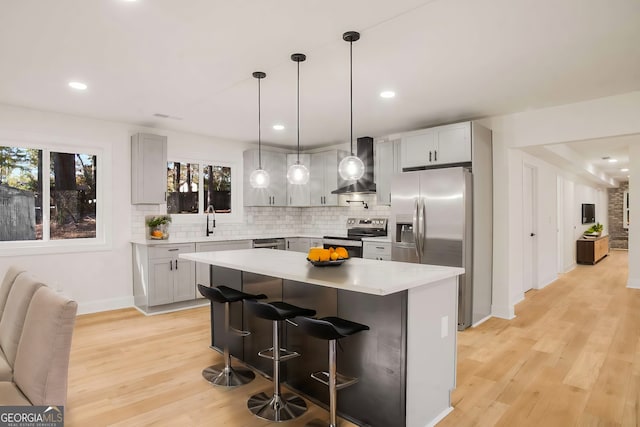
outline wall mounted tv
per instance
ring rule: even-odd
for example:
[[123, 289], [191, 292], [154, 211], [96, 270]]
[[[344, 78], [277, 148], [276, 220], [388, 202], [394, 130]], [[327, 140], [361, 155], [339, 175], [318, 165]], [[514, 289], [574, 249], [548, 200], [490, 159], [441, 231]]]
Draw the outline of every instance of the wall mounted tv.
[[595, 223], [595, 204], [582, 204], [582, 224], [584, 224]]

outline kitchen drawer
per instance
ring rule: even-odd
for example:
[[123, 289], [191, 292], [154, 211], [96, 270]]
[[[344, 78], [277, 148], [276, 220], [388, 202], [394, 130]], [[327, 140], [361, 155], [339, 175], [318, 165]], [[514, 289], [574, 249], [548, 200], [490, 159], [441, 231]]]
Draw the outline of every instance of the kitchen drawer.
[[185, 244], [166, 245], [150, 246], [149, 249], [149, 259], [168, 258], [173, 258], [178, 256], [178, 254], [186, 253], [195, 252], [195, 244], [191, 243], [187, 243]]
[[391, 246], [390, 242], [363, 242], [363, 258], [369, 259], [386, 260], [391, 260]]

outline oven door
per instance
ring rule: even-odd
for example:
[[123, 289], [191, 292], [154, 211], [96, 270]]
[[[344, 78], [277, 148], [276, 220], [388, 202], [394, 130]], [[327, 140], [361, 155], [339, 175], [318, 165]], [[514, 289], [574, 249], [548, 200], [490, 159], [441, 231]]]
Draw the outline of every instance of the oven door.
[[329, 239], [325, 238], [323, 241], [323, 245], [324, 249], [340, 247], [344, 247], [348, 253], [350, 258], [362, 258], [362, 252], [363, 248], [362, 245], [362, 241], [343, 239]]

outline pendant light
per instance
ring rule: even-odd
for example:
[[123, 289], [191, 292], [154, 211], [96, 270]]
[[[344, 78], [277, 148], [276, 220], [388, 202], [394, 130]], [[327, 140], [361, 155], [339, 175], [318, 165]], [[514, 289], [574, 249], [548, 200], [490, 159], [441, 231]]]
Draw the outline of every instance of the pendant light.
[[350, 155], [342, 159], [338, 167], [338, 171], [341, 177], [345, 180], [358, 180], [363, 176], [365, 168], [363, 161], [361, 159], [354, 155], [353, 146], [353, 88], [352, 55], [352, 43], [360, 39], [360, 33], [353, 31], [343, 33], [343, 40], [349, 42], [350, 48]]
[[267, 76], [264, 72], [257, 71], [252, 74], [258, 81], [258, 124], [259, 160], [258, 169], [254, 170], [250, 175], [250, 185], [254, 188], [266, 188], [269, 186], [270, 178], [268, 172], [262, 168], [261, 161], [261, 92], [260, 81]]
[[300, 53], [296, 53], [291, 55], [292, 60], [297, 63], [297, 159], [296, 163], [290, 166], [287, 172], [287, 178], [289, 183], [299, 185], [307, 184], [309, 180], [309, 171], [306, 166], [300, 163], [300, 62], [306, 61], [306, 55]]

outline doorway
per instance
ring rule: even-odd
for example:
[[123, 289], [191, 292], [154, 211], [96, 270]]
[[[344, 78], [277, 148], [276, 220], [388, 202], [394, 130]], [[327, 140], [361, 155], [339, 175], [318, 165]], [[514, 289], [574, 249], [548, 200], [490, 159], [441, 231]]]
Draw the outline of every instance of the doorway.
[[524, 164], [523, 171], [523, 229], [524, 233], [523, 240], [523, 293], [533, 288], [536, 283], [537, 266], [536, 212], [536, 202], [537, 190], [536, 181], [537, 169], [533, 166], [528, 164]]

